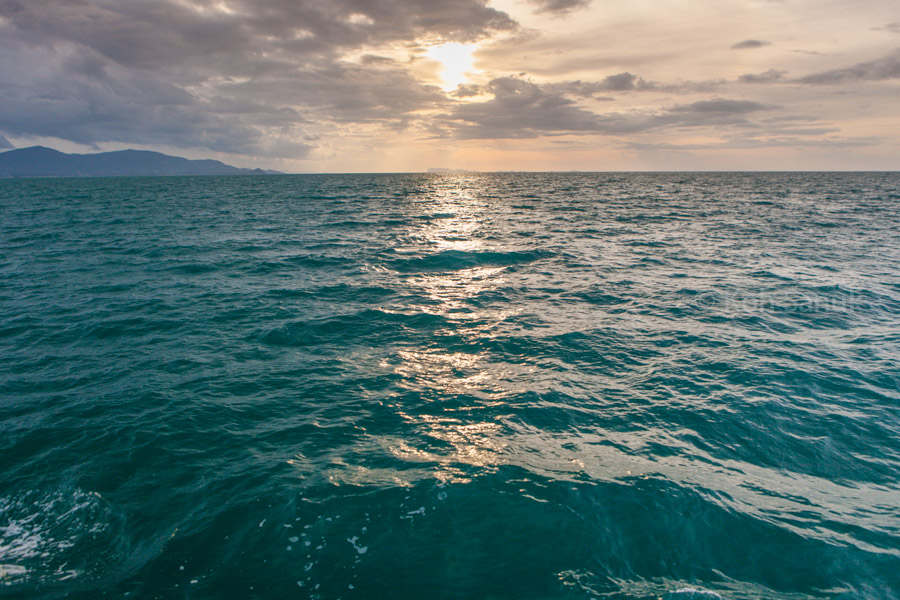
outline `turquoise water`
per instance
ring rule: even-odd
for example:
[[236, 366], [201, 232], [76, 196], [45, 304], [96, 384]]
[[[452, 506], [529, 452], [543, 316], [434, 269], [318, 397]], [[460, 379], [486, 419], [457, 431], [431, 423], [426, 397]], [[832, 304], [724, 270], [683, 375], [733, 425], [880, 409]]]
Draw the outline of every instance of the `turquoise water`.
[[562, 174], [307, 176], [3, 180], [0, 192], [0, 596], [14, 598], [229, 598], [568, 599], [573, 598], [896, 599], [900, 589], [900, 174]]

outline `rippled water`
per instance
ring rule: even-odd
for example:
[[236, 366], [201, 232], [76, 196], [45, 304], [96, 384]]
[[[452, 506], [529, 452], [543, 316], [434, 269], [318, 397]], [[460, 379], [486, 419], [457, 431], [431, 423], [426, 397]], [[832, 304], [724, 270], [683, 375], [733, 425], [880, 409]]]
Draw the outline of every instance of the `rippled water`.
[[896, 599], [900, 588], [900, 174], [501, 174], [5, 180], [0, 189], [0, 596], [91, 598], [557, 598]]

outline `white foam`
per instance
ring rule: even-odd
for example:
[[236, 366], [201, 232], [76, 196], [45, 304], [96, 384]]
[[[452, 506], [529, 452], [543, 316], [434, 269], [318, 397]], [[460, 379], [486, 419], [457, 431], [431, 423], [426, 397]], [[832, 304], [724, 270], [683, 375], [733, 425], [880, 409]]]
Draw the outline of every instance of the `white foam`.
[[720, 595], [714, 592], [706, 590], [702, 590], [694, 588], [686, 587], [671, 592], [665, 596], [665, 600], [724, 600]]
[[[0, 564], [0, 584], [12, 583], [13, 579], [21, 578], [30, 571], [26, 568], [18, 565], [8, 564]], [[9, 582], [5, 581], [9, 578]]]
[[108, 529], [110, 516], [99, 495], [78, 490], [71, 490], [42, 495], [35, 492], [0, 499], [0, 551], [0, 584], [9, 585], [32, 577], [62, 581], [72, 579], [80, 575], [81, 571], [72, 567], [73, 563], [85, 564], [90, 567], [91, 558], [99, 565], [99, 557], [86, 557], [77, 552], [76, 546], [81, 539], [96, 539]]
[[359, 540], [358, 536], [355, 536], [346, 540], [350, 543], [359, 554], [365, 554], [369, 548], [366, 546], [361, 546], [357, 544], [358, 540]]

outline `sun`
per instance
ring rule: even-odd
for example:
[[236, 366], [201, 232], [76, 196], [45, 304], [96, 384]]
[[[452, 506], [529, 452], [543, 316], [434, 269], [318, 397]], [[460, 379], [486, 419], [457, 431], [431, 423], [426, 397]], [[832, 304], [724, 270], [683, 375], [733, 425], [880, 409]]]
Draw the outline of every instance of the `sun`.
[[442, 87], [446, 92], [456, 89], [458, 85], [465, 83], [468, 79], [468, 75], [474, 71], [473, 60], [474, 45], [453, 42], [430, 47], [426, 52], [426, 56], [441, 63], [442, 67], [441, 76], [443, 83]]

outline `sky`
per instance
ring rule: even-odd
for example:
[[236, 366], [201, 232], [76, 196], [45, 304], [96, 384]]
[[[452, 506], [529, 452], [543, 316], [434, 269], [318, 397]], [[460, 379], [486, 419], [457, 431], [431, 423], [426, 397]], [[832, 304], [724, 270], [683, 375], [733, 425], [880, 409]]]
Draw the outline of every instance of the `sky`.
[[0, 150], [41, 144], [72, 153], [136, 148], [292, 172], [407, 172], [437, 168], [528, 171], [713, 170], [900, 170], [900, 3], [883, 0], [476, 0], [0, 0]]

